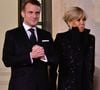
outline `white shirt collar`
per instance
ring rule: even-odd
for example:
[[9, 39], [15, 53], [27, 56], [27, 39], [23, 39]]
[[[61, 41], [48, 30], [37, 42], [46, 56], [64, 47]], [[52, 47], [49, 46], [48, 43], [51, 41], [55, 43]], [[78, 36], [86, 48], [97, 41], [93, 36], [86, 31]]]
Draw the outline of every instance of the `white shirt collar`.
[[23, 26], [26, 32], [31, 28], [34, 28], [32, 29], [36, 30], [36, 27], [31, 27], [23, 22]]
[[31, 27], [23, 22], [23, 26], [25, 30], [25, 31], [30, 39], [31, 32], [29, 30], [30, 28], [34, 29], [35, 37], [36, 35], [36, 39], [38, 42], [38, 37], [36, 29], [36, 27]]

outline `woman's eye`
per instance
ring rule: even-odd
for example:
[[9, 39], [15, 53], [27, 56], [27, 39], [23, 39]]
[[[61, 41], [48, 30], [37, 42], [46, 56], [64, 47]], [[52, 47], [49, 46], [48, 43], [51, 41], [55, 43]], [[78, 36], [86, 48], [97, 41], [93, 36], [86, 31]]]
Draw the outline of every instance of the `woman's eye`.
[[80, 21], [80, 19], [76, 20], [79, 21]]
[[86, 18], [81, 19], [84, 21], [86, 21]]
[[83, 20], [81, 21], [86, 21], [86, 18], [82, 18], [84, 19], [77, 19], [77, 21]]

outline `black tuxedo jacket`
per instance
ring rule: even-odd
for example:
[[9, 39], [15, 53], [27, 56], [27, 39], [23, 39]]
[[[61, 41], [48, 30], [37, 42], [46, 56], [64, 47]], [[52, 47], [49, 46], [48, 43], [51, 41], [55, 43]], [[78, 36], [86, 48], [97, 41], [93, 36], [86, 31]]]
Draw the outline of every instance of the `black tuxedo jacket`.
[[30, 52], [33, 46], [30, 42], [30, 41], [22, 25], [21, 27], [20, 27], [16, 28], [12, 30], [7, 31], [5, 37], [4, 45], [3, 50], [3, 61], [6, 67], [11, 67], [11, 77], [9, 85], [9, 90], [49, 90], [48, 87], [48, 77], [47, 64], [53, 62], [55, 55], [54, 57], [53, 50], [53, 41], [50, 33], [46, 31], [42, 30], [38, 28], [37, 27], [38, 41], [36, 44], [38, 44], [44, 47], [45, 52], [48, 60], [48, 63], [42, 61], [38, 59], [39, 60], [36, 60], [34, 59], [33, 63], [31, 62], [30, 57]]

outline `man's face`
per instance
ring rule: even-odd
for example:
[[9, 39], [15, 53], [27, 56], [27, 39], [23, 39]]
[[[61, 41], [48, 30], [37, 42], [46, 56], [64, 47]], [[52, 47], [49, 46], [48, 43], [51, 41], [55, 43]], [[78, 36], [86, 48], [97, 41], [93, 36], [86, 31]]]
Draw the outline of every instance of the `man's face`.
[[41, 8], [39, 6], [31, 4], [32, 3], [28, 3], [25, 7], [25, 11], [24, 9], [21, 14], [22, 14], [22, 16], [24, 19], [24, 23], [25, 23], [30, 26], [32, 27], [36, 26], [39, 20]]

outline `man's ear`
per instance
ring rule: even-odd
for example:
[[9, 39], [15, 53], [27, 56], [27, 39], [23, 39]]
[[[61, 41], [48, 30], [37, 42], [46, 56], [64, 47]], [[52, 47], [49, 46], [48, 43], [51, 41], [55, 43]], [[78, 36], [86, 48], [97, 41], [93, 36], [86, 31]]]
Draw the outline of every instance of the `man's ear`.
[[24, 19], [25, 14], [24, 11], [21, 11], [21, 15]]

